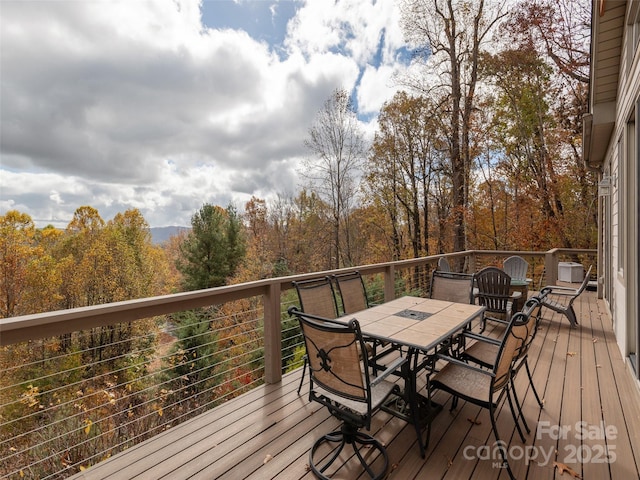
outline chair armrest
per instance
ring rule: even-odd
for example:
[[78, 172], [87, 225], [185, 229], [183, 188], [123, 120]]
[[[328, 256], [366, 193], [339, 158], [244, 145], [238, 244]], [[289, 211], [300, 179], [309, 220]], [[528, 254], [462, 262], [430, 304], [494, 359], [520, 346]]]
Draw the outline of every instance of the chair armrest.
[[448, 362], [468, 369], [480, 373], [491, 376], [495, 376], [494, 372], [472, 365], [463, 361], [459, 359], [442, 354], [437, 354], [437, 357], [442, 360], [444, 360]]
[[482, 335], [472, 332], [463, 332], [462, 336], [476, 340], [497, 345], [498, 345], [502, 344], [500, 340], [495, 338]]
[[576, 292], [577, 290], [576, 288], [570, 287], [554, 285], [547, 285], [541, 289], [541, 293], [543, 291], [551, 291], [553, 290], [571, 292]]
[[577, 294], [577, 290], [569, 287], [555, 286], [547, 286], [540, 290], [540, 295], [544, 297], [548, 295], [569, 296], [574, 296]]
[[375, 378], [371, 380], [371, 385], [374, 386], [380, 383], [384, 380], [390, 375], [397, 371], [398, 368], [408, 361], [403, 357], [399, 357], [391, 363], [386, 369]]

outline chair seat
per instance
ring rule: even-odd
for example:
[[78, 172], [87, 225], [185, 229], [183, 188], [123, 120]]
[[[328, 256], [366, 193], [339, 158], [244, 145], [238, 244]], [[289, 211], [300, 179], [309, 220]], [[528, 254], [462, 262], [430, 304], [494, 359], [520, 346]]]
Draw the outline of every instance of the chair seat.
[[[343, 406], [360, 415], [366, 415], [368, 410], [367, 404], [360, 401], [350, 400], [334, 394], [327, 390], [317, 385], [313, 387], [317, 395], [321, 395], [333, 401], [338, 402]], [[383, 380], [378, 383], [371, 386], [371, 405], [373, 410], [377, 409], [386, 399], [396, 386], [396, 384], [387, 380]]]
[[494, 365], [499, 351], [499, 345], [483, 341], [479, 341], [464, 350], [464, 356], [473, 359], [475, 362], [488, 367]]
[[567, 306], [568, 301], [561, 301], [558, 299], [554, 299], [547, 297], [545, 297], [543, 301], [544, 306], [546, 306], [553, 309], [557, 311], [565, 309]]
[[449, 363], [431, 379], [431, 384], [436, 387], [445, 390], [455, 391], [456, 394], [466, 399], [471, 399], [481, 404], [488, 404], [487, 398], [490, 398], [490, 390], [492, 377], [489, 375], [478, 375], [477, 371], [452, 363]]

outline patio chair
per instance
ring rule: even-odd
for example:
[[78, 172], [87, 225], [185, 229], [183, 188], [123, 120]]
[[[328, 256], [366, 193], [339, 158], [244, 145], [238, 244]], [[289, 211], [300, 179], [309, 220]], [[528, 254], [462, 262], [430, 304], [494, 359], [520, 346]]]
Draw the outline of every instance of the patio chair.
[[504, 260], [503, 265], [503, 271], [509, 275], [513, 279], [527, 281], [527, 273], [529, 266], [528, 262], [519, 256], [511, 256]]
[[[542, 306], [541, 299], [536, 296], [527, 301], [523, 310], [523, 314], [527, 316], [527, 334], [522, 346], [518, 349], [518, 354], [513, 367], [513, 372], [511, 377], [513, 394], [515, 402], [518, 407], [520, 415], [526, 430], [530, 434], [530, 429], [525, 420], [521, 410], [520, 405], [515, 388], [514, 379], [523, 366], [525, 368], [532, 391], [540, 408], [543, 408], [544, 404], [539, 395], [534, 385], [532, 375], [528, 361], [528, 352], [537, 332], [540, 318], [540, 313]], [[461, 357], [466, 361], [470, 361], [486, 368], [493, 368], [496, 362], [498, 356], [500, 345], [500, 340], [490, 337], [483, 336], [469, 332], [465, 332], [465, 337], [476, 340], [476, 342], [465, 348], [461, 353]]]
[[366, 309], [370, 306], [362, 276], [357, 270], [353, 272], [333, 275], [333, 280], [335, 281], [342, 304], [343, 310], [343, 314], [351, 314]]
[[511, 479], [515, 479], [508, 462], [506, 444], [500, 440], [496, 423], [496, 413], [501, 400], [506, 396], [517, 429], [523, 442], [524, 437], [518, 421], [511, 395], [511, 379], [514, 360], [519, 355], [519, 351], [527, 337], [527, 327], [528, 319], [526, 314], [520, 312], [515, 314], [505, 329], [505, 333], [500, 343], [495, 363], [490, 370], [484, 369], [467, 363], [460, 359], [440, 354], [438, 358], [448, 362], [442, 369], [428, 380], [428, 388], [443, 390], [453, 395], [451, 410], [457, 407], [458, 400], [462, 399], [480, 407], [488, 409], [496, 445], [504, 445], [499, 449], [503, 459], [503, 463]]
[[486, 320], [491, 320], [500, 324], [504, 325], [508, 324], [511, 318], [514, 298], [510, 292], [511, 280], [510, 276], [500, 269], [496, 267], [486, 267], [479, 272], [475, 274], [475, 279], [477, 291], [475, 293], [477, 303], [486, 307], [483, 323], [482, 330], [486, 328]]
[[[333, 275], [332, 277], [337, 288], [342, 305], [343, 315], [351, 314], [369, 308], [371, 305], [368, 299], [363, 279], [361, 275], [357, 270], [353, 272]], [[367, 350], [374, 373], [377, 372], [379, 366], [378, 361], [386, 355], [392, 352], [392, 349], [379, 351], [378, 347], [386, 347], [388, 344], [379, 340], [375, 340], [365, 337], [365, 341]]]
[[573, 304], [576, 299], [585, 289], [590, 279], [590, 274], [593, 266], [591, 265], [585, 275], [582, 283], [578, 289], [562, 286], [546, 286], [541, 289], [540, 294], [542, 298], [542, 306], [546, 307], [550, 309], [566, 316], [570, 323], [572, 328], [576, 328], [578, 324]]
[[474, 303], [474, 276], [470, 274], [447, 272], [436, 270], [432, 273], [431, 281], [430, 298], [468, 304]]
[[442, 272], [451, 272], [451, 268], [449, 263], [446, 257], [440, 257], [438, 261], [438, 265], [437, 270], [441, 271]]
[[[384, 379], [396, 371], [406, 361], [401, 356], [386, 370], [375, 378], [371, 378], [366, 357], [360, 358], [359, 352], [365, 347], [359, 324], [354, 318], [347, 324], [309, 315], [291, 306], [288, 312], [298, 318], [304, 338], [309, 360], [310, 382], [309, 400], [325, 405], [330, 413], [342, 422], [340, 429], [326, 434], [316, 440], [309, 453], [309, 467], [317, 478], [328, 479], [328, 469], [333, 475], [344, 469], [348, 478], [354, 478], [353, 464], [357, 461], [371, 479], [385, 479], [389, 464], [388, 455], [382, 443], [360, 429], [370, 429], [372, 417], [384, 404], [392, 394], [400, 394], [399, 385]], [[347, 445], [354, 451], [340, 455]]]
[[329, 276], [325, 276], [302, 281], [294, 281], [292, 283], [296, 290], [299, 298], [300, 308], [303, 312], [326, 318], [333, 319], [337, 318], [339, 314], [338, 306], [333, 285]]
[[[299, 300], [299, 307], [303, 312], [331, 319], [335, 319], [339, 316], [337, 302], [330, 276], [325, 276], [302, 281], [293, 281], [292, 283], [297, 292]], [[307, 355], [304, 356], [303, 370], [299, 386], [297, 392], [300, 393], [305, 377], [308, 360]]]

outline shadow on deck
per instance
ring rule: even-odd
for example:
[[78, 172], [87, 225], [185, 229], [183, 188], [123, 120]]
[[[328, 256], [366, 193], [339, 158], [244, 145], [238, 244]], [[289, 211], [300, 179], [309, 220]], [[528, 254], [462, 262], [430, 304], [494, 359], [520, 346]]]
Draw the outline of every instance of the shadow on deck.
[[[640, 391], [620, 353], [604, 305], [588, 290], [574, 303], [580, 323], [578, 329], [571, 329], [566, 319], [546, 309], [530, 354], [535, 384], [546, 404], [540, 411], [524, 374], [519, 376], [517, 386], [527, 421], [532, 429], [524, 445], [515, 431], [509, 408], [498, 416], [498, 428], [503, 439], [509, 441], [509, 459], [518, 479], [543, 479], [560, 478], [562, 468], [569, 467], [578, 477], [565, 470], [563, 478], [580, 478], [588, 480], [640, 478]], [[75, 476], [88, 479], [256, 479], [313, 479], [308, 468], [308, 453], [315, 439], [338, 426], [338, 422], [319, 406], [296, 393], [301, 373], [300, 369], [285, 376], [280, 384], [263, 386], [163, 433]], [[449, 412], [451, 397], [439, 391], [434, 398], [446, 406], [434, 421], [426, 458], [421, 458], [413, 427], [383, 412], [374, 417], [372, 433], [387, 445], [390, 461], [389, 479], [487, 479], [508, 478], [499, 465], [499, 457], [487, 412], [461, 401], [454, 412]]]

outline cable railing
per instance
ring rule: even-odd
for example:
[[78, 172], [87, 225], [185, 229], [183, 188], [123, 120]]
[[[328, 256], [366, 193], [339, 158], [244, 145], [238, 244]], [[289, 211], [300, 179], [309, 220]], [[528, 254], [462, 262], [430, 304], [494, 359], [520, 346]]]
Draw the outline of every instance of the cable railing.
[[[363, 276], [372, 303], [381, 303], [406, 293], [428, 295], [431, 274], [440, 256], [422, 258], [272, 279], [199, 291], [0, 320], [0, 366], [3, 372], [0, 383], [0, 478], [65, 478], [190, 419], [262, 384], [279, 382], [283, 373], [302, 366], [304, 348], [298, 325], [287, 314], [287, 308], [298, 302], [290, 281], [358, 269]], [[582, 260], [588, 266], [596, 251], [525, 252], [532, 264], [544, 265], [544, 275], [557, 273], [557, 261], [566, 258]], [[473, 271], [488, 263], [495, 264], [513, 253], [468, 251], [447, 255]]]

